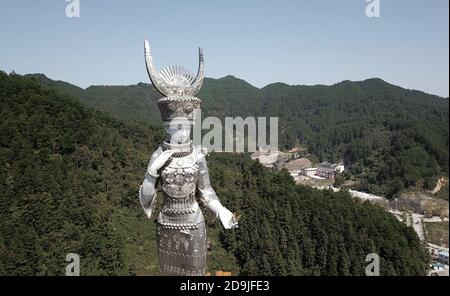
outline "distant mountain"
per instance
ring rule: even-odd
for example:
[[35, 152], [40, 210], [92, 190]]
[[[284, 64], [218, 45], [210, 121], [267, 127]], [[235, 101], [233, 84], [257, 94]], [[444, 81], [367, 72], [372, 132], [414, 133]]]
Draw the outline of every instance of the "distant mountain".
[[116, 118], [128, 121], [133, 120], [154, 123], [160, 122], [161, 118], [156, 105], [152, 98], [159, 96], [151, 85], [142, 83], [137, 85], [125, 86], [90, 86], [86, 90], [62, 81], [55, 81], [48, 78], [42, 74], [31, 74], [25, 76], [34, 78], [44, 85], [55, 88], [78, 99], [83, 103], [96, 109], [110, 114]]
[[[342, 184], [351, 182], [356, 189], [390, 197], [407, 188], [431, 189], [439, 177], [448, 176], [449, 118], [449, 99], [424, 93], [420, 91], [404, 89], [376, 78], [353, 82], [345, 81], [329, 86], [320, 85], [312, 86], [293, 86], [281, 83], [275, 83], [259, 89], [240, 79], [230, 76], [218, 79], [206, 78], [202, 89], [198, 96], [202, 99], [203, 117], [213, 115], [222, 118], [226, 116], [275, 116], [279, 117], [280, 148], [287, 148], [297, 145], [304, 145], [321, 160], [335, 161], [344, 160], [348, 171], [337, 181]], [[141, 83], [129, 86], [92, 86], [84, 90], [60, 81], [52, 81], [42, 75], [32, 74], [41, 82], [77, 97], [82, 102], [99, 110], [107, 112], [117, 118], [157, 124], [161, 119], [155, 102], [160, 96], [151, 85]]]
[[[155, 217], [150, 220], [145, 217], [138, 200], [137, 191], [143, 178], [149, 155], [162, 140], [161, 129], [121, 121], [82, 105], [72, 97], [41, 85], [32, 79], [0, 72], [0, 275], [64, 275], [67, 253], [80, 254], [80, 275], [139, 275], [159, 273], [157, 249], [155, 238]], [[366, 265], [365, 259], [368, 253], [377, 253], [380, 257], [380, 270], [382, 275], [425, 275], [429, 265], [428, 254], [413, 229], [400, 222], [380, 207], [355, 200], [343, 192], [320, 191], [297, 185], [286, 171], [272, 172], [243, 154], [213, 154], [208, 157], [212, 184], [224, 204], [242, 216], [238, 230], [226, 231], [218, 224], [207, 219], [209, 247], [208, 268], [211, 272], [223, 270], [245, 275], [363, 275]], [[80, 91], [64, 83], [69, 91]]]

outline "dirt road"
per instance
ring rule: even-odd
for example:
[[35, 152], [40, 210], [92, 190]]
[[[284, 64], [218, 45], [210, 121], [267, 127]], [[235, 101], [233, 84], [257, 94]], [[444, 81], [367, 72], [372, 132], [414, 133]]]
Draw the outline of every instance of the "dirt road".
[[411, 213], [412, 221], [412, 225], [414, 229], [418, 235], [421, 240], [425, 240], [423, 229], [422, 221], [423, 215], [422, 215], [414, 213], [412, 215]]

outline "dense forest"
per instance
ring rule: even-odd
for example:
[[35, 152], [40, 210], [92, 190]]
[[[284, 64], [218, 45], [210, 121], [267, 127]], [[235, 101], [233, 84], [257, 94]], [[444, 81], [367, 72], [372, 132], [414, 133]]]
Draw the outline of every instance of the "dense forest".
[[221, 230], [220, 237], [224, 247], [235, 255], [242, 275], [364, 275], [366, 254], [377, 253], [380, 257], [381, 274], [386, 275], [414, 275], [424, 274], [428, 255], [411, 227], [406, 226], [380, 207], [351, 198], [347, 193], [336, 193], [329, 191], [318, 191], [308, 187], [296, 185], [288, 172], [284, 170], [278, 173], [271, 172], [245, 155], [221, 154], [214, 154], [209, 158], [210, 168], [217, 193], [231, 208], [243, 214], [238, 231], [229, 231]]
[[1, 275], [63, 275], [66, 266], [65, 257], [68, 253], [80, 254], [82, 274], [130, 274], [144, 272], [136, 269], [136, 260], [149, 260], [157, 254], [151, 239], [142, 240], [154, 225], [143, 218], [137, 203], [137, 192], [149, 154], [161, 137], [160, 130], [127, 125], [98, 112], [85, 108], [78, 102], [54, 91], [43, 88], [35, 81], [15, 75], [0, 74], [0, 270]]
[[[448, 98], [441, 98], [418, 91], [405, 89], [390, 84], [380, 79], [372, 79], [356, 82], [346, 81], [330, 86], [293, 86], [280, 83], [275, 83], [260, 89], [232, 76], [217, 79], [205, 79], [204, 85], [199, 95], [202, 100], [203, 116], [231, 117], [264, 116], [279, 116], [279, 140], [281, 149], [286, 149], [298, 145], [304, 146], [321, 161], [344, 161], [347, 168], [346, 173], [338, 179], [338, 185], [349, 184], [355, 189], [389, 197], [395, 196], [403, 190], [414, 188], [427, 190], [433, 188], [439, 177], [448, 176], [449, 166], [449, 105]], [[43, 83], [69, 93], [84, 103], [98, 110], [104, 111], [119, 119], [149, 123], [160, 123], [160, 117], [155, 101], [160, 95], [150, 85], [141, 83], [137, 85], [123, 86], [91, 86], [85, 90], [61, 81], [53, 81], [42, 75], [36, 74], [31, 75]]]
[[[161, 128], [148, 125], [122, 121], [82, 105], [76, 98], [66, 95], [67, 89], [58, 91], [41, 85], [36, 79], [0, 72], [0, 275], [63, 275], [66, 266], [65, 257], [69, 252], [81, 255], [81, 275], [135, 275], [159, 273], [155, 236], [155, 219], [146, 219], [139, 205], [137, 193], [150, 154], [162, 138]], [[241, 215], [239, 229], [225, 232], [217, 222], [208, 221], [210, 246], [208, 264], [210, 271], [226, 270], [245, 275], [359, 275], [364, 274], [366, 254], [379, 253], [381, 260], [380, 270], [383, 275], [425, 275], [429, 261], [428, 254], [414, 231], [377, 206], [355, 200], [345, 192], [337, 193], [316, 190], [297, 185], [286, 171], [273, 172], [252, 161], [247, 154], [212, 154], [208, 158], [212, 184], [224, 204]]]

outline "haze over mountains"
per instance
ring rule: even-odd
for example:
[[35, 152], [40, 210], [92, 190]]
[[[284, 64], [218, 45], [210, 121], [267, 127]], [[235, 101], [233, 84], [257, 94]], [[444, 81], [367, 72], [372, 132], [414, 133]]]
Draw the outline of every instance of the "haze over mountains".
[[[355, 82], [345, 81], [329, 86], [318, 85], [314, 86], [293, 86], [281, 83], [274, 83], [259, 89], [240, 79], [230, 76], [217, 79], [206, 78], [198, 97], [202, 99], [202, 116], [232, 117], [263, 116], [267, 117], [274, 116], [279, 117], [279, 136], [280, 148], [286, 149], [299, 145], [306, 147], [321, 160], [335, 161], [344, 160], [348, 171], [337, 181], [342, 184], [349, 181], [353, 184], [353, 188], [389, 197], [393, 197], [403, 190], [410, 189], [427, 190], [433, 188], [439, 177], [448, 176], [449, 118], [449, 99], [414, 90], [408, 90], [388, 83], [378, 78]], [[160, 124], [161, 118], [155, 102], [160, 96], [150, 84], [141, 83], [127, 86], [93, 86], [83, 89], [65, 82], [52, 80], [41, 74], [30, 75], [46, 85], [54, 87], [75, 97], [87, 105], [110, 114], [116, 118], [128, 121], [137, 121], [149, 124]]]

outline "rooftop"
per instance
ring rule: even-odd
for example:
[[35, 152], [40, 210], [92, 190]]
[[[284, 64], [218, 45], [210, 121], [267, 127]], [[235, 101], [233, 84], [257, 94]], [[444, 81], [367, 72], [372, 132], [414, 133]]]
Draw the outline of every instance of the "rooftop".
[[440, 251], [437, 253], [441, 256], [443, 256], [448, 257], [449, 255], [448, 251]]
[[435, 262], [431, 264], [433, 268], [434, 267], [445, 267], [445, 265], [444, 264], [437, 262]]
[[326, 161], [325, 161], [321, 163], [320, 162], [319, 167], [331, 167], [332, 165], [332, 164]]

